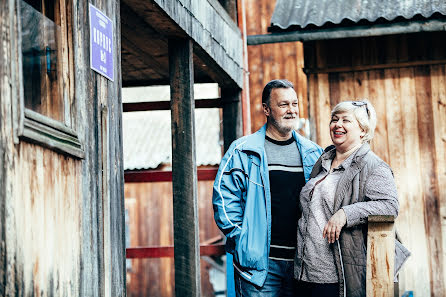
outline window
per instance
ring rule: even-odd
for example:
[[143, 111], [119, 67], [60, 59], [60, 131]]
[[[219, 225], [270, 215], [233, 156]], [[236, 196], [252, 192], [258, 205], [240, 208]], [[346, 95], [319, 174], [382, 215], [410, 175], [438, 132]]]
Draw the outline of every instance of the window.
[[21, 38], [20, 50], [21, 54], [21, 79], [22, 85], [21, 104], [20, 108], [23, 126], [20, 130], [19, 136], [58, 151], [82, 158], [83, 154], [82, 147], [78, 140], [75, 130], [74, 78], [72, 50], [72, 36], [71, 3], [64, 0], [18, 0], [18, 8], [20, 15], [19, 34]]

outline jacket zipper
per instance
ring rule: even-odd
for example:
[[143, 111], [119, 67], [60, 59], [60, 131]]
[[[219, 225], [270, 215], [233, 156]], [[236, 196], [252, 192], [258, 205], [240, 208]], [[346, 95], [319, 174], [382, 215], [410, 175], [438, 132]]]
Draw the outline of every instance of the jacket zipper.
[[343, 281], [343, 291], [344, 295], [342, 296], [346, 297], [346, 287], [345, 276], [343, 264], [342, 255], [340, 245], [339, 239], [337, 242], [338, 243], [338, 247], [340, 258], [341, 266]]

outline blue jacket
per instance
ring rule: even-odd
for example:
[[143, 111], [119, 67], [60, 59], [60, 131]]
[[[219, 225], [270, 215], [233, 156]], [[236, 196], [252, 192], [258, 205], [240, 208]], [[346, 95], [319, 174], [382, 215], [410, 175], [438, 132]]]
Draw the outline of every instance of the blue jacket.
[[[233, 142], [221, 161], [219, 169], [213, 186], [213, 198], [214, 218], [218, 226], [227, 237], [226, 250], [233, 255], [234, 266], [246, 280], [258, 286], [263, 286], [268, 270], [268, 260], [271, 236], [271, 202], [268, 164], [264, 147], [266, 124], [260, 130], [253, 134], [241, 138]], [[293, 131], [292, 133], [301, 154], [304, 171], [305, 181], [309, 180], [313, 165], [324, 151], [316, 144]]]

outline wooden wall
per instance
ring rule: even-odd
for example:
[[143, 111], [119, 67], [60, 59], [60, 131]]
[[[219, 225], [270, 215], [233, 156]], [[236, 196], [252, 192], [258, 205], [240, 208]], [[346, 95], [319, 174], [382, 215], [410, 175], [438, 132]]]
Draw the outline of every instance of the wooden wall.
[[[129, 216], [130, 247], [142, 246], [158, 246], [173, 245], [173, 220], [172, 187], [171, 182], [159, 182], [155, 183], [125, 183], [125, 201]], [[155, 296], [170, 297], [175, 295], [174, 268], [174, 258], [160, 258], [158, 259], [132, 259], [132, 268], [127, 274], [127, 296], [132, 297]], [[212, 191], [213, 181], [198, 181], [198, 190], [200, 243], [221, 234], [213, 220], [212, 198]], [[214, 296], [212, 286], [209, 280], [209, 274], [210, 264], [201, 259], [201, 278], [202, 296]]]
[[446, 277], [446, 159], [446, 33], [424, 33], [419, 34], [349, 40], [322, 41], [305, 44], [305, 66], [309, 73], [308, 78], [311, 126], [317, 142], [324, 146], [331, 143], [328, 130], [331, 108], [340, 101], [367, 98], [371, 101], [377, 112], [378, 122], [371, 148], [392, 167], [398, 188], [400, 204], [400, 212], [396, 225], [404, 243], [412, 253], [400, 275], [400, 293], [407, 290], [413, 290], [415, 296], [444, 296]]
[[[257, 45], [248, 46], [248, 57], [251, 119], [251, 128], [252, 132], [257, 131], [266, 121], [263, 111], [261, 101], [261, 95], [264, 87], [271, 79], [287, 79], [294, 83], [299, 100], [299, 113], [301, 118], [308, 119], [307, 84], [305, 75], [303, 71], [303, 49], [301, 41], [284, 43]], [[258, 1], [245, 1], [246, 9], [246, 13], [247, 35], [266, 34], [275, 5], [275, 1], [263, 0]]]
[[21, 77], [14, 67], [19, 61], [14, 59], [17, 48], [17, 19], [13, 19], [16, 1], [0, 1], [0, 97], [0, 296], [71, 296], [112, 297], [125, 296], [125, 270], [124, 213], [121, 126], [122, 107], [121, 103], [119, 1], [91, 1], [114, 21], [114, 65], [115, 81], [111, 82], [90, 69], [89, 41], [88, 10], [88, 1], [74, 0], [71, 7], [73, 15], [73, 57], [74, 77], [69, 77], [74, 83], [73, 115], [71, 119], [83, 148], [83, 158], [79, 159], [53, 150], [21, 138], [14, 139], [15, 128], [21, 124], [17, 122]]
[[55, 296], [80, 295], [79, 279], [80, 269], [81, 228], [79, 221], [82, 212], [81, 201], [81, 163], [75, 160], [47, 150], [37, 145], [21, 143], [15, 163], [13, 195], [14, 199], [9, 203], [9, 210], [14, 213], [12, 220], [8, 220], [7, 231], [7, 236], [15, 239], [8, 241], [8, 259], [9, 264], [17, 267], [15, 279], [18, 284], [22, 282], [23, 288], [16, 293], [22, 292], [23, 296]]

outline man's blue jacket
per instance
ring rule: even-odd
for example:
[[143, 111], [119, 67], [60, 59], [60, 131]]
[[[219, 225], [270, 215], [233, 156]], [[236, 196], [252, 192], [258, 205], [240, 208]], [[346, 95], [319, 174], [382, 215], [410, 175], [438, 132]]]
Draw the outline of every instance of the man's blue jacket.
[[[253, 134], [241, 138], [233, 142], [221, 161], [219, 169], [213, 186], [213, 198], [214, 218], [218, 226], [227, 237], [226, 250], [233, 255], [233, 265], [246, 280], [258, 286], [263, 286], [268, 270], [268, 260], [271, 236], [271, 202], [268, 164], [264, 147], [266, 127], [266, 123], [260, 130]], [[323, 152], [320, 146], [292, 131], [302, 158], [305, 180], [307, 182], [314, 164]]]

